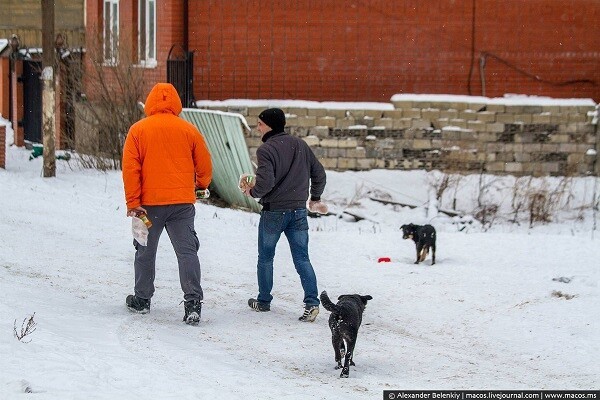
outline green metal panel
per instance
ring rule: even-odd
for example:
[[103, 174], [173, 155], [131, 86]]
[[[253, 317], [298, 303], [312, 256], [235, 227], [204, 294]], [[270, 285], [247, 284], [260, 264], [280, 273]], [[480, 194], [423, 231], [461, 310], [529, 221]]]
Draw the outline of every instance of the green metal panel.
[[261, 207], [257, 201], [244, 195], [239, 189], [238, 185], [240, 175], [244, 173], [255, 173], [244, 137], [244, 130], [249, 129], [243, 117], [239, 114], [216, 111], [184, 108], [180, 115], [184, 119], [195, 125], [204, 136], [212, 158], [213, 168], [213, 178], [211, 186], [228, 204], [260, 213]]

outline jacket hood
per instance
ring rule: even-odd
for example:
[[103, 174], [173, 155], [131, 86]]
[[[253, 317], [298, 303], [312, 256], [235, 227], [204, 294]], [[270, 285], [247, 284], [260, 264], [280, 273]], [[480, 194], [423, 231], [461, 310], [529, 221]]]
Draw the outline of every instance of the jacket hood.
[[168, 83], [157, 83], [150, 92], [147, 98], [144, 108], [145, 114], [149, 116], [160, 113], [170, 113], [178, 116], [182, 110], [182, 104], [178, 94], [174, 86]]

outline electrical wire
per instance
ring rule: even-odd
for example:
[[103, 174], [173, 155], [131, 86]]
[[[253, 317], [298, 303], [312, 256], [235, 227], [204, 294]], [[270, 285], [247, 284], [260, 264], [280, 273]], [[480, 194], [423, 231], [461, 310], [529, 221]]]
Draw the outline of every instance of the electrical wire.
[[[494, 59], [506, 66], [534, 80], [539, 82], [544, 83], [555, 86], [564, 86], [583, 83], [586, 84], [591, 84], [595, 86], [598, 85], [596, 81], [588, 79], [581, 79], [569, 80], [561, 82], [555, 82], [544, 79], [538, 76], [528, 72], [520, 68], [504, 59], [493, 53], [487, 52], [482, 52], [480, 56], [481, 61], [483, 66], [482, 70], [485, 68], [486, 60], [489, 57]], [[483, 80], [483, 74], [482, 77]]]

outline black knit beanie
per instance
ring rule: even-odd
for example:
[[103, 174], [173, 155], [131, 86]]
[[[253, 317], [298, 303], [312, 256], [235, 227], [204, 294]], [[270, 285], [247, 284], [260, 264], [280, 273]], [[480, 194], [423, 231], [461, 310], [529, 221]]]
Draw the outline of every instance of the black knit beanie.
[[258, 118], [262, 121], [268, 126], [275, 132], [279, 133], [284, 131], [284, 128], [286, 123], [285, 114], [281, 109], [277, 108], [271, 108], [263, 111], [259, 114]]

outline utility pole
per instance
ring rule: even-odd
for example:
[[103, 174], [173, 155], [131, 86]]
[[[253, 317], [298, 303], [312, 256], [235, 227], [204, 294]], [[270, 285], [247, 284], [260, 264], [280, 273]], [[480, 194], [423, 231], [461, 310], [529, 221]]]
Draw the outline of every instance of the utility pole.
[[592, 206], [593, 223], [592, 234], [592, 239], [594, 239], [594, 233], [597, 229], [597, 215], [599, 210], [600, 204], [600, 195], [598, 195], [598, 190], [600, 178], [600, 106], [596, 105], [596, 115], [594, 119], [596, 123], [595, 133], [596, 137], [596, 144], [595, 148], [594, 161], [594, 186]]
[[43, 133], [43, 177], [52, 177], [56, 176], [55, 135], [56, 126], [55, 119], [55, 76], [56, 58], [54, 42], [54, 30], [55, 0], [41, 0], [42, 6], [42, 46], [43, 54], [42, 67], [43, 93], [42, 97], [43, 105], [42, 119]]

